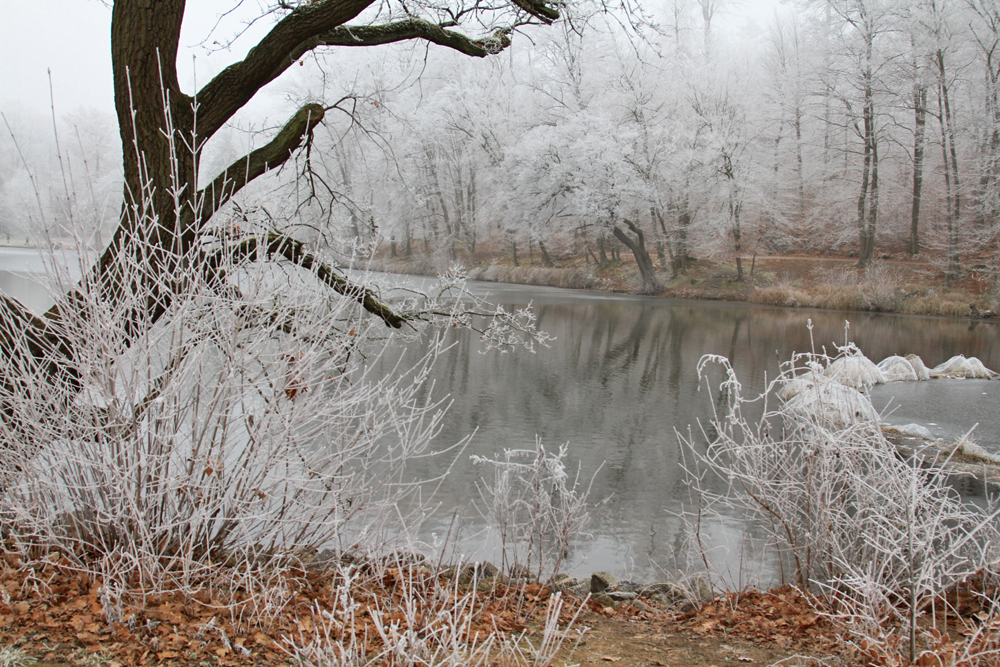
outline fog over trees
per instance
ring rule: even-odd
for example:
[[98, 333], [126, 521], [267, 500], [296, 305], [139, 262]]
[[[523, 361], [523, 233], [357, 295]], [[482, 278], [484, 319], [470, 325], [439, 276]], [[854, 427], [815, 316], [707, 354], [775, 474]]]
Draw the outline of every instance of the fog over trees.
[[[411, 44], [313, 53], [283, 78], [279, 95], [295, 106], [319, 98], [342, 100], [317, 130], [309, 155], [310, 177], [298, 183], [291, 168], [247, 187], [231, 205], [290, 222], [297, 237], [349, 256], [376, 240], [392, 256], [428, 255], [441, 267], [464, 262], [479, 249], [518, 263], [552, 264], [553, 258], [572, 256], [594, 263], [636, 258], [646, 291], [684, 270], [689, 258], [710, 254], [731, 262], [741, 278], [752, 255], [817, 251], [850, 254], [864, 267], [883, 254], [924, 254], [952, 280], [975, 264], [995, 265], [1000, 215], [1000, 2], [992, 0], [810, 0], [760, 22], [756, 34], [723, 32], [716, 19], [729, 8], [719, 0], [672, 0], [648, 9], [649, 25], [617, 24], [613, 16], [568, 20], [551, 29], [521, 28], [502, 57], [473, 61], [461, 53]], [[120, 206], [122, 169], [113, 118], [82, 110], [64, 114], [57, 122], [63, 165], [55, 157], [52, 119], [12, 110], [0, 141], [0, 234], [44, 229], [56, 237], [71, 213], [114, 219]], [[205, 147], [206, 175], [269, 139], [280, 120], [253, 118], [247, 112], [219, 131]]]

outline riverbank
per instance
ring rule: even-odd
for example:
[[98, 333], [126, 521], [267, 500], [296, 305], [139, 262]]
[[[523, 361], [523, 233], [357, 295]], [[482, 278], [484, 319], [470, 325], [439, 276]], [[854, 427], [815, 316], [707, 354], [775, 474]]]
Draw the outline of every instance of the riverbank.
[[[856, 259], [850, 257], [789, 255], [785, 256], [762, 256], [744, 259], [744, 280], [740, 281], [734, 263], [696, 258], [687, 271], [673, 278], [667, 269], [658, 266], [659, 289], [654, 295], [664, 297], [734, 301], [778, 306], [994, 319], [1000, 311], [1000, 294], [994, 279], [983, 264], [967, 270], [964, 276], [948, 285], [940, 270], [926, 260], [901, 257], [882, 258], [867, 270], [858, 270]], [[601, 266], [574, 258], [552, 258], [552, 267], [520, 263], [517, 267], [485, 252], [453, 263], [464, 268], [469, 279], [485, 281], [640, 294], [642, 282], [634, 263], [627, 259], [610, 261]], [[411, 258], [380, 257], [367, 262], [367, 268], [392, 273], [434, 276], [452, 267], [447, 259], [414, 254]]]

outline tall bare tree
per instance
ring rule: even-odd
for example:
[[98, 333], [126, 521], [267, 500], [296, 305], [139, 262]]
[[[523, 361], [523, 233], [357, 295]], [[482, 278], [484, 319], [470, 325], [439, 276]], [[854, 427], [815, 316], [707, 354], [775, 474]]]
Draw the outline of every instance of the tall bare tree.
[[[112, 240], [83, 279], [78, 291], [99, 295], [127, 333], [123, 344], [129, 346], [164, 315], [186, 284], [173, 279], [199, 260], [209, 271], [213, 264], [204, 257], [207, 248], [221, 256], [256, 256], [293, 264], [312, 273], [331, 289], [357, 302], [390, 327], [401, 327], [407, 318], [306, 251], [303, 243], [277, 229], [266, 235], [230, 238], [216, 234], [214, 245], [205, 246], [205, 237], [212, 234], [212, 218], [234, 195], [259, 176], [283, 166], [302, 146], [308, 147], [313, 131], [332, 107], [310, 102], [299, 109], [267, 144], [243, 156], [208, 181], [199, 175], [203, 145], [263, 88], [313, 50], [328, 47], [373, 46], [408, 40], [423, 40], [476, 58], [498, 53], [509, 45], [511, 31], [521, 24], [554, 22], [560, 14], [543, 0], [522, 0], [484, 5], [405, 3], [398, 6], [366, 0], [307, 0], [278, 2], [272, 10], [273, 27], [247, 54], [197, 90], [183, 90], [178, 79], [177, 58], [186, 0], [116, 0], [112, 6], [111, 47], [116, 110], [124, 156], [124, 207]], [[13, 395], [27, 383], [59, 383], [71, 389], [80, 383], [72, 363], [75, 342], [65, 334], [62, 320], [86, 315], [66, 312], [81, 300], [66, 299], [40, 318], [15, 299], [0, 294], [0, 355], [8, 361], [0, 381], [3, 395]], [[17, 441], [18, 425], [8, 405], [0, 405], [6, 441]], [[485, 34], [471, 38], [466, 31], [479, 29]], [[129, 298], [142, 293], [141, 303]]]

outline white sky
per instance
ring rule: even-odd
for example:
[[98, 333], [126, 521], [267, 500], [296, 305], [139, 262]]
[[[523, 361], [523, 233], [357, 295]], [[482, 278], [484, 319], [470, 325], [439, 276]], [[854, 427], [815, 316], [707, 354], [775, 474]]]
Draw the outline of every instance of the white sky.
[[[111, 9], [97, 0], [0, 0], [0, 111], [23, 109], [35, 112], [48, 112], [50, 105], [49, 82], [47, 70], [51, 70], [56, 111], [59, 116], [84, 106], [114, 114], [109, 41]], [[218, 13], [232, 7], [234, 0], [193, 0], [188, 3], [179, 59], [181, 73], [197, 71], [200, 84], [243, 55], [244, 51], [221, 52], [210, 55], [200, 43], [210, 33]], [[744, 0], [743, 6], [733, 9], [732, 24], [745, 24], [747, 16], [753, 16], [760, 28], [765, 27], [780, 0]], [[214, 39], [229, 36], [240, 24], [231, 19]], [[251, 15], [257, 11], [258, 2], [249, 0], [244, 3], [244, 13]], [[248, 35], [237, 44], [248, 48], [251, 42]], [[182, 79], [182, 85], [190, 92], [190, 82]], [[192, 66], [184, 67], [185, 60], [192, 62]], [[262, 27], [253, 31], [259, 36]]]

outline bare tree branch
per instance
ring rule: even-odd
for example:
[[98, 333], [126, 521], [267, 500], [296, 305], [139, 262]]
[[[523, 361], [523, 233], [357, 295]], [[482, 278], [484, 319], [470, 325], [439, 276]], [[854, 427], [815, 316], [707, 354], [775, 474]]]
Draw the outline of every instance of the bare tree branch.
[[298, 111], [270, 143], [240, 158], [234, 162], [199, 193], [198, 201], [203, 201], [199, 215], [199, 229], [228, 201], [248, 183], [266, 172], [282, 165], [302, 143], [304, 138], [309, 136], [317, 124], [324, 118], [325, 110], [320, 104], [307, 104]]
[[337, 272], [333, 267], [306, 251], [304, 243], [286, 235], [278, 233], [272, 233], [259, 237], [249, 237], [231, 245], [227, 245], [217, 253], [217, 259], [210, 259], [210, 263], [218, 263], [225, 257], [238, 261], [262, 252], [271, 258], [282, 258], [312, 273], [323, 283], [338, 293], [357, 302], [370, 313], [380, 318], [389, 327], [400, 329], [407, 319], [379, 299], [375, 293], [367, 287], [355, 283]]

